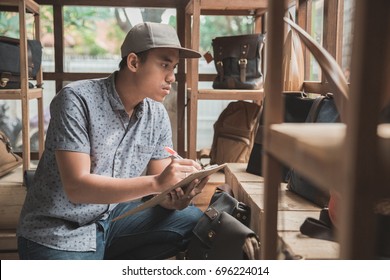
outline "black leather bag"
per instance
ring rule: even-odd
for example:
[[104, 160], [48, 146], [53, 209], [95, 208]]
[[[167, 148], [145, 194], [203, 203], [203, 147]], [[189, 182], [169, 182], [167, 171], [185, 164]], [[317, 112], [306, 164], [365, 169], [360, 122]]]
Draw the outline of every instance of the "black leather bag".
[[[311, 107], [315, 99], [307, 97], [307, 95], [302, 92], [298, 91], [299, 92], [287, 92], [283, 93], [284, 105], [285, 110], [284, 119], [285, 122], [305, 122], [308, 115]], [[262, 161], [263, 149], [262, 145], [263, 141], [263, 133], [264, 113], [264, 109], [266, 105], [266, 100], [264, 100], [259, 117], [259, 126], [255, 138], [253, 147], [251, 152], [246, 170], [249, 173], [257, 175], [262, 176]], [[289, 171], [289, 167], [284, 167], [282, 177], [283, 181], [286, 181], [286, 178]]]
[[[8, 37], [0, 36], [0, 88], [20, 88], [20, 44], [19, 39], [16, 39]], [[28, 79], [35, 79], [39, 70], [41, 66], [42, 58], [42, 47], [41, 43], [37, 40], [27, 40], [27, 48], [28, 52], [27, 56], [28, 62]]]
[[258, 247], [258, 238], [254, 232], [248, 227], [250, 222], [250, 208], [246, 205], [238, 201], [228, 193], [223, 191], [216, 191], [212, 198], [209, 206], [202, 216], [193, 230], [194, 235], [189, 244], [186, 253], [186, 259], [195, 260], [208, 259], [212, 260], [225, 259], [239, 260], [248, 258], [243, 249], [243, 246], [247, 238], [252, 238]]
[[[328, 204], [330, 196], [328, 191], [324, 191], [324, 190], [316, 186], [296, 172], [293, 168], [289, 173], [288, 177], [288, 181], [287, 188], [291, 191], [295, 193], [317, 205], [321, 207], [326, 207]], [[333, 123], [340, 122], [340, 117], [335, 104], [333, 97], [329, 93], [329, 95], [320, 96], [315, 99], [312, 105], [306, 120], [306, 122], [311, 123]]]
[[263, 86], [263, 75], [261, 70], [262, 58], [261, 52], [264, 44], [264, 34], [247, 34], [245, 35], [218, 37], [213, 39], [212, 43], [214, 55], [214, 61], [217, 72], [217, 76], [213, 83], [213, 89], [261, 89]]
[[[316, 98], [310, 98], [300, 92], [287, 92], [283, 94], [285, 106], [284, 122], [300, 123], [305, 122], [330, 123], [339, 122], [339, 115], [332, 96], [331, 94], [326, 95], [322, 95]], [[289, 190], [314, 203], [321, 207], [326, 207], [329, 200], [329, 193], [314, 185], [294, 170], [290, 170], [289, 166], [284, 166], [282, 172], [282, 180], [288, 183], [287, 187]], [[262, 133], [263, 115], [261, 113], [259, 123], [260, 123], [248, 163], [246, 171], [256, 175], [262, 176], [262, 156], [263, 152], [262, 143], [263, 135]], [[264, 102], [265, 107], [266, 102]]]

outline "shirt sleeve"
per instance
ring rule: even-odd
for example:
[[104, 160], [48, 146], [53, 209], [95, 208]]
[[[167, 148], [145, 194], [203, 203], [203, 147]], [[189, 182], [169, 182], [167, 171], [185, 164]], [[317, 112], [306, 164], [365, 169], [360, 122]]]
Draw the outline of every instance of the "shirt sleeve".
[[90, 141], [88, 131], [88, 112], [87, 107], [83, 99], [74, 92], [71, 88], [65, 87], [55, 97], [50, 105], [51, 121], [51, 127], [48, 131], [51, 145], [54, 150], [63, 150], [79, 152], [90, 154]]

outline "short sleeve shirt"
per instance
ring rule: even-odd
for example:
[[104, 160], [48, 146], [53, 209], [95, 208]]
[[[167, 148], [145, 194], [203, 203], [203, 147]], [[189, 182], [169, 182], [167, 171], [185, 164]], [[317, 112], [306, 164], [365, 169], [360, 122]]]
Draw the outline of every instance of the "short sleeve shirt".
[[40, 244], [57, 249], [77, 251], [92, 251], [96, 249], [96, 227], [94, 221], [107, 215], [116, 205], [98, 204], [75, 204], [69, 201], [63, 189], [55, 157], [55, 150], [64, 150], [89, 154], [91, 161], [91, 173], [110, 177], [125, 178], [137, 177], [142, 175], [151, 159], [161, 159], [170, 156], [164, 149], [165, 146], [172, 146], [172, 135], [169, 117], [162, 103], [147, 98], [137, 105], [131, 117], [127, 114], [119, 96], [115, 89], [115, 72], [107, 78], [73, 82], [66, 86], [55, 96], [50, 105], [51, 120], [46, 134], [45, 149], [36, 171], [33, 184], [29, 187], [24, 205], [21, 214], [17, 234]]

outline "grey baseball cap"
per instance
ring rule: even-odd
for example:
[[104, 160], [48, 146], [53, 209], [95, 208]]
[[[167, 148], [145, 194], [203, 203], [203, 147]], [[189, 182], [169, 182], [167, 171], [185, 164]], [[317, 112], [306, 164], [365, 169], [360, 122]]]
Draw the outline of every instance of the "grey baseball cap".
[[179, 40], [175, 29], [171, 26], [166, 24], [149, 22], [145, 22], [136, 25], [129, 31], [121, 47], [121, 56], [124, 57], [132, 52], [137, 53], [151, 49], [158, 48], [170, 48], [179, 49], [179, 58], [197, 58], [202, 57], [200, 53], [196, 51], [182, 47]]

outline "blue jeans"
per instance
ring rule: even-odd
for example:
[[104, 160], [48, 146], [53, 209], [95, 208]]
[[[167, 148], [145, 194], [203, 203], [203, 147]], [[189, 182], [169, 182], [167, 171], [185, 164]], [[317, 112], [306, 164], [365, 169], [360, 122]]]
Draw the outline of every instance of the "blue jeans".
[[107, 219], [96, 222], [96, 251], [81, 252], [73, 251], [66, 251], [54, 249], [38, 244], [22, 237], [18, 237], [18, 247], [20, 259], [63, 259], [67, 260], [74, 259], [138, 259], [142, 260], [153, 259], [165, 259], [174, 256], [186, 247], [192, 234], [192, 230], [203, 213], [194, 206], [190, 206], [182, 210], [169, 210], [158, 206], [144, 210], [135, 214], [111, 223], [112, 219], [139, 205], [141, 202], [121, 203], [112, 211]]

